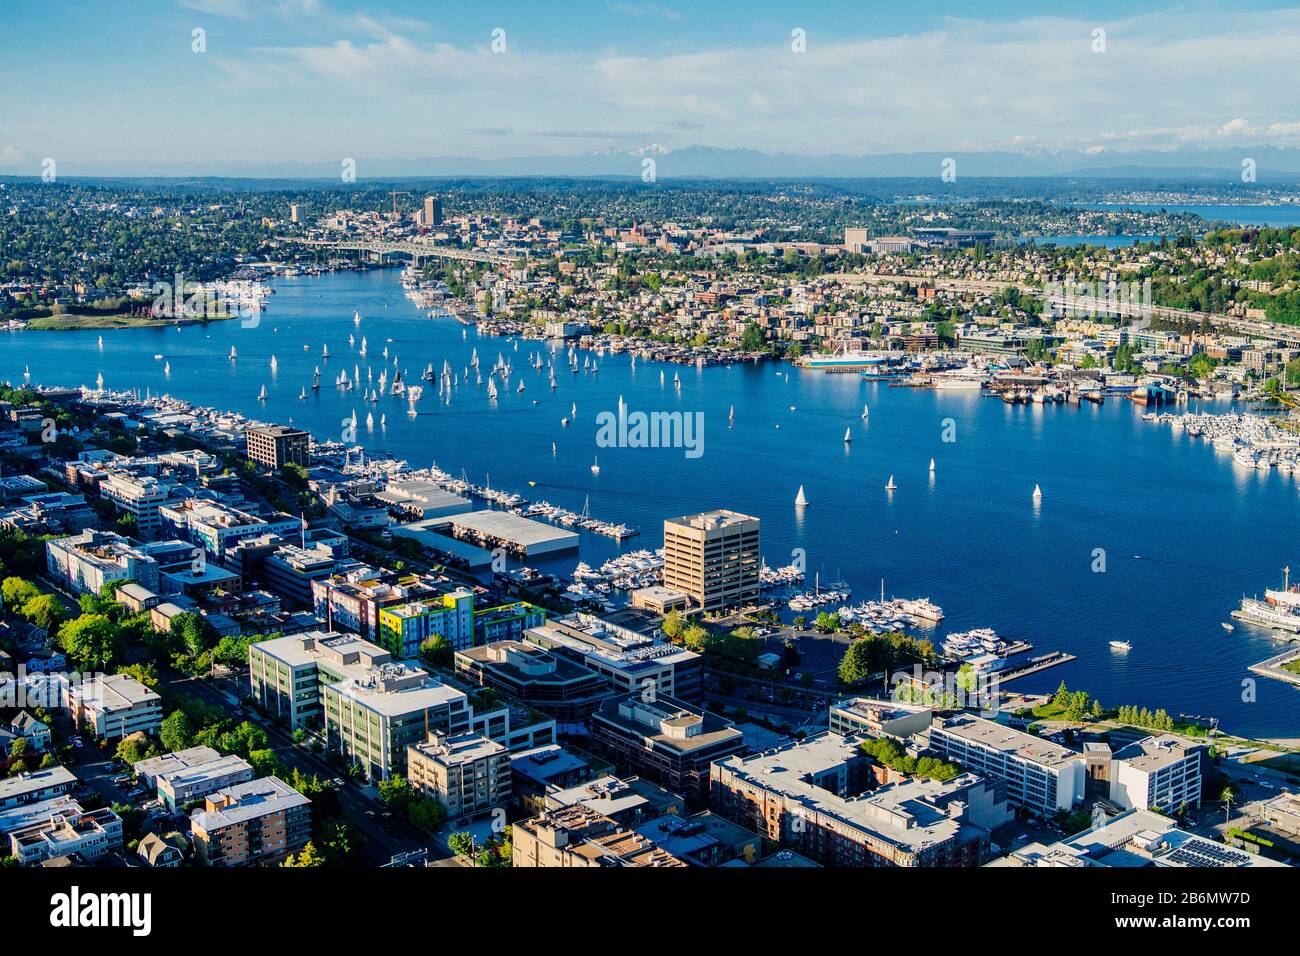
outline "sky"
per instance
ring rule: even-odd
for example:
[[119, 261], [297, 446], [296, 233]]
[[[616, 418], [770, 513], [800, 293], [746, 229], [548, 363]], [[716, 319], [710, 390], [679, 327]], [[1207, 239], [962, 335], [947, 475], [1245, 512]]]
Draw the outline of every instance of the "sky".
[[1300, 100], [1295, 73], [1300, 41], [1300, 7], [1264, 0], [1169, 2], [969, 0], [965, 3], [829, 0], [806, 5], [768, 0], [685, 2], [662, 0], [455, 3], [427, 0], [6, 0], [0, 7], [0, 173], [37, 174], [46, 156], [90, 173], [99, 165], [138, 167], [140, 174], [186, 174], [209, 162], [325, 161], [345, 157], [510, 157], [611, 152], [635, 155], [702, 145], [810, 155], [921, 152], [1177, 149], [1192, 147], [1300, 146]]

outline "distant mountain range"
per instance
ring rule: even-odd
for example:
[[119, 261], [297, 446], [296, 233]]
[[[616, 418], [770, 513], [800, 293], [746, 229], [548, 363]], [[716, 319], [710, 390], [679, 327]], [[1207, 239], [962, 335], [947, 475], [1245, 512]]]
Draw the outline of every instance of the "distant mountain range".
[[[778, 179], [903, 177], [938, 178], [945, 158], [955, 159], [957, 177], [1069, 177], [1146, 179], [1169, 182], [1241, 183], [1242, 159], [1254, 159], [1258, 183], [1300, 182], [1300, 149], [1260, 145], [1229, 149], [1186, 148], [1175, 151], [1062, 151], [941, 153], [937, 152], [814, 156], [698, 146], [672, 150], [656, 146], [634, 151], [610, 150], [574, 155], [540, 155], [500, 159], [459, 157], [399, 158], [356, 158], [357, 179], [483, 176], [608, 177], [641, 178], [643, 158], [654, 157], [656, 178]], [[339, 179], [341, 161], [232, 162], [215, 160], [184, 164], [112, 163], [82, 164], [69, 159], [60, 163], [59, 174], [72, 177], [220, 177], [274, 179]]]

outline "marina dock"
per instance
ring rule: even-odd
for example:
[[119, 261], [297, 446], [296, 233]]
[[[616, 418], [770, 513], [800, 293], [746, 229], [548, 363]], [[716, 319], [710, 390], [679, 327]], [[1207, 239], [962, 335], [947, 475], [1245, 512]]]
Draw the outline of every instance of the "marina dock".
[[1077, 656], [1061, 651], [1057, 651], [1036, 657], [1019, 666], [1005, 670], [994, 672], [1000, 682], [1005, 682], [1045, 670], [1049, 668], [1074, 661]]

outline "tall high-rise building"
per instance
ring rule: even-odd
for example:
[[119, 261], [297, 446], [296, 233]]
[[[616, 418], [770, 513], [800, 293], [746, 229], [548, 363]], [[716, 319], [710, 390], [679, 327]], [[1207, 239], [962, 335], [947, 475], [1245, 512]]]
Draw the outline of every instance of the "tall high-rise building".
[[290, 206], [290, 221], [293, 223], [299, 223], [300, 220], [299, 215], [299, 204], [293, 202]]
[[430, 195], [425, 197], [423, 207], [422, 224], [426, 226], [438, 226], [443, 224], [441, 200], [435, 196]]
[[758, 518], [723, 509], [669, 519], [664, 522], [664, 544], [665, 554], [664, 587], [686, 593], [698, 607], [709, 610], [742, 604], [758, 597], [760, 586], [760, 522]]

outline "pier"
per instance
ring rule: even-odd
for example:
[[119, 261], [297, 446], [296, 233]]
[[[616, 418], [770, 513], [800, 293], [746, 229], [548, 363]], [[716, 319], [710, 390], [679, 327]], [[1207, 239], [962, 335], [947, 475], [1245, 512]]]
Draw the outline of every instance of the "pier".
[[994, 672], [999, 682], [1005, 682], [1026, 676], [1056, 666], [1076, 660], [1076, 656], [1062, 651], [1057, 651], [1036, 657], [1019, 666], [1005, 670]]

